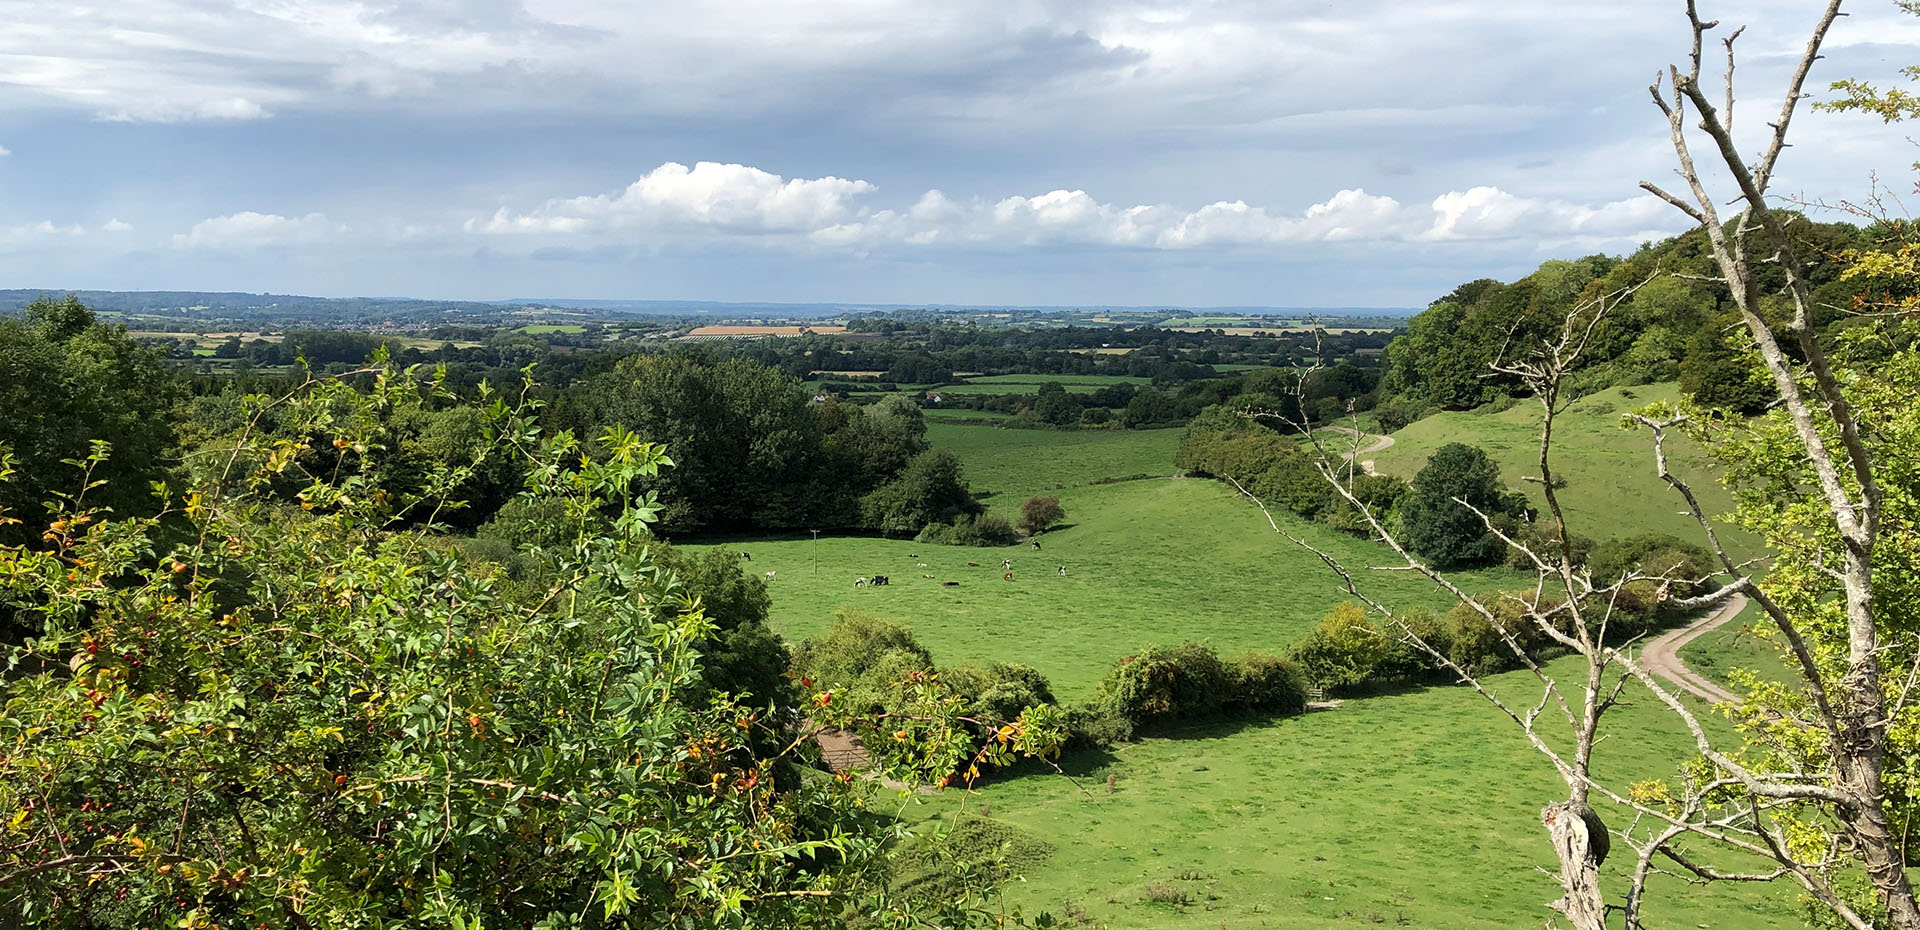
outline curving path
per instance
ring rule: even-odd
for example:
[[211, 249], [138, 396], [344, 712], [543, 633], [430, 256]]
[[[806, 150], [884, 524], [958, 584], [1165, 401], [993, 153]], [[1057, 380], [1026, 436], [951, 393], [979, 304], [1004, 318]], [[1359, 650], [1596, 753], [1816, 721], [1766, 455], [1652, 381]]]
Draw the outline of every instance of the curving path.
[[1647, 669], [1685, 691], [1715, 704], [1740, 700], [1737, 696], [1720, 685], [1689, 669], [1679, 657], [1679, 650], [1696, 638], [1729, 622], [1747, 606], [1748, 598], [1743, 595], [1736, 595], [1714, 611], [1686, 626], [1666, 633], [1649, 642], [1639, 657]]
[[[1395, 439], [1389, 435], [1372, 436], [1373, 441], [1364, 447], [1342, 453], [1343, 460], [1352, 461], [1359, 455], [1374, 453], [1389, 448], [1395, 444]], [[1361, 433], [1350, 427], [1340, 426], [1322, 427], [1322, 432], [1336, 432], [1351, 436], [1358, 440], [1367, 438], [1368, 434]], [[1363, 460], [1358, 463], [1363, 472], [1371, 475], [1377, 473], [1372, 460]]]

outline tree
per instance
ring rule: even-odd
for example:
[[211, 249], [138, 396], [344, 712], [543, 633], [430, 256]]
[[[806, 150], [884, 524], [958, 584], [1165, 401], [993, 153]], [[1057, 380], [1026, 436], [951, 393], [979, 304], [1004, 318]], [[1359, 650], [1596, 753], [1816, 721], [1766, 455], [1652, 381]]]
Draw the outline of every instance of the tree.
[[1073, 423], [1078, 416], [1081, 407], [1066, 392], [1064, 388], [1059, 382], [1049, 381], [1041, 384], [1036, 393], [1034, 411], [1036, 416], [1044, 422], [1052, 425], [1061, 426]]
[[1480, 448], [1452, 442], [1438, 449], [1413, 480], [1411, 492], [1400, 505], [1401, 534], [1410, 549], [1441, 568], [1485, 564], [1503, 556], [1505, 545], [1487, 518], [1515, 518], [1524, 507], [1518, 498], [1502, 486], [1498, 467]]
[[[526, 464], [527, 520], [559, 513], [544, 534], [571, 541], [541, 554], [550, 583], [526, 589], [420, 531], [392, 532], [391, 502], [355, 478], [310, 480], [293, 509], [257, 495], [300, 453], [259, 430], [167, 520], [184, 529], [157, 546], [157, 519], [119, 517], [77, 502], [41, 525], [47, 548], [0, 547], [0, 597], [32, 623], [31, 637], [9, 650], [0, 742], [0, 920], [42, 928], [522, 926], [843, 926], [851, 918], [884, 925], [1001, 926], [1008, 918], [971, 887], [939, 901], [908, 902], [889, 892], [885, 853], [903, 831], [875, 813], [864, 778], [773, 778], [796, 753], [811, 765], [813, 728], [792, 739], [756, 740], [794, 726], [793, 705], [742, 703], [712, 687], [702, 650], [726, 643], [689, 586], [707, 586], [717, 611], [762, 609], [752, 585], [681, 580], [655, 556], [649, 530], [662, 504], [634, 488], [669, 463], [662, 448], [621, 430], [606, 430], [589, 456], [571, 433], [546, 434], [524, 411], [497, 404], [486, 413], [494, 453]], [[274, 409], [304, 423], [332, 416], [343, 438], [371, 428], [373, 411], [426, 407], [432, 388], [384, 367], [363, 394], [335, 378], [308, 382], [286, 396], [248, 399], [250, 424]], [[932, 681], [893, 681], [914, 733], [889, 743], [889, 776], [926, 785], [926, 771], [952, 771], [953, 747], [931, 736], [973, 725], [968, 705]], [[1014, 719], [995, 726], [991, 755], [1056, 751], [1060, 731]], [[806, 699], [827, 724], [879, 730], [878, 722], [841, 718], [825, 690]]]
[[[0, 505], [20, 519], [38, 519], [43, 503], [59, 493], [82, 493], [70, 480], [74, 470], [65, 462], [87, 458], [103, 442], [112, 452], [96, 466], [93, 478], [102, 483], [84, 491], [90, 505], [108, 507], [124, 515], [146, 514], [158, 508], [149, 483], [166, 477], [173, 438], [171, 408], [181, 397], [178, 380], [158, 352], [128, 340], [124, 328], [96, 323], [91, 310], [70, 296], [58, 301], [41, 297], [26, 307], [26, 320], [0, 319], [0, 448], [12, 449], [17, 471], [13, 481], [0, 486]], [[17, 540], [2, 523], [0, 541]]]
[[[1691, 56], [1649, 88], [1665, 119], [1684, 190], [1678, 195], [1646, 181], [1641, 185], [1695, 222], [1773, 395], [1773, 409], [1753, 422], [1717, 420], [1698, 409], [1657, 405], [1631, 418], [1651, 434], [1654, 470], [1696, 518], [1718, 574], [1712, 580], [1675, 575], [1651, 558], [1610, 579], [1577, 569], [1553, 471], [1553, 429], [1570, 375], [1582, 365], [1606, 319], [1627, 302], [1638, 283], [1586, 296], [1550, 335], [1495, 358], [1492, 369], [1525, 385], [1542, 413], [1537, 465], [1551, 532], [1543, 549], [1527, 549], [1538, 576], [1537, 596], [1504, 600], [1504, 611], [1475, 600], [1374, 518], [1371, 523], [1411, 570], [1423, 574], [1486, 622], [1492, 643], [1533, 675], [1544, 690], [1532, 707], [1511, 703], [1420, 636], [1387, 605], [1365, 598], [1351, 572], [1323, 553], [1380, 624], [1410, 638], [1513, 721], [1562, 778], [1568, 795], [1540, 812], [1560, 865], [1561, 898], [1552, 904], [1578, 930], [1604, 930], [1613, 910], [1627, 929], [1642, 928], [1648, 875], [1669, 868], [1697, 881], [1793, 881], [1821, 923], [1857, 928], [1920, 928], [1904, 836], [1916, 808], [1910, 776], [1920, 749], [1920, 714], [1906, 698], [1920, 663], [1912, 628], [1912, 606], [1920, 601], [1920, 511], [1909, 463], [1919, 456], [1920, 328], [1907, 301], [1894, 300], [1871, 321], [1823, 321], [1814, 275], [1791, 244], [1805, 221], [1773, 207], [1768, 192], [1807, 78], [1842, 4], [1830, 0], [1799, 57], [1757, 160], [1743, 158], [1732, 128], [1735, 31], [1725, 37], [1725, 98], [1716, 102], [1702, 80], [1708, 23], [1687, 3]], [[1747, 599], [1757, 605], [1799, 679], [1792, 688], [1758, 681], [1733, 709], [1748, 736], [1731, 749], [1630, 649], [1605, 635], [1614, 603], [1637, 586], [1679, 611]], [[1629, 786], [1608, 782], [1594, 767], [1602, 721], [1631, 685], [1652, 695], [1692, 740], [1699, 757], [1671, 778]], [[1738, 503], [1735, 519], [1774, 541], [1780, 555], [1764, 579], [1728, 554], [1692, 487], [1668, 468], [1665, 442], [1676, 430], [1715, 431]], [[1579, 656], [1576, 675], [1557, 679], [1526, 647], [1533, 638]], [[1858, 254], [1845, 274], [1914, 276], [1896, 246], [1879, 261]], [[1609, 895], [1598, 868], [1612, 845], [1633, 856], [1623, 888]], [[1760, 870], [1733, 871], [1696, 853], [1688, 843], [1707, 843], [1766, 863]], [[1611, 830], [1589, 803], [1597, 799], [1625, 809]], [[1707, 591], [1695, 597], [1674, 596], [1675, 585], [1706, 582]], [[1338, 464], [1323, 454], [1321, 469], [1337, 492]], [[1542, 731], [1550, 722], [1567, 724], [1565, 737], [1548, 740]]]
[[1035, 535], [1045, 531], [1066, 518], [1066, 514], [1057, 496], [1032, 496], [1023, 503], [1018, 524], [1020, 529], [1029, 535]]
[[973, 498], [964, 479], [958, 458], [947, 449], [930, 449], [915, 456], [898, 478], [874, 491], [861, 502], [863, 519], [868, 527], [892, 534], [913, 534], [930, 524], [951, 522], [957, 518], [982, 512], [984, 508]]

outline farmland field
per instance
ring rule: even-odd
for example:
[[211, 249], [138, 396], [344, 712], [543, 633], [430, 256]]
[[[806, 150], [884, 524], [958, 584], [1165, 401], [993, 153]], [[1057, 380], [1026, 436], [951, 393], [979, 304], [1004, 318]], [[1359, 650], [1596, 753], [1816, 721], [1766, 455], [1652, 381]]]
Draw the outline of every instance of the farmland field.
[[692, 329], [687, 335], [693, 337], [760, 336], [792, 336], [807, 332], [826, 334], [845, 332], [847, 327], [840, 325], [738, 325], [725, 324], [703, 326]]

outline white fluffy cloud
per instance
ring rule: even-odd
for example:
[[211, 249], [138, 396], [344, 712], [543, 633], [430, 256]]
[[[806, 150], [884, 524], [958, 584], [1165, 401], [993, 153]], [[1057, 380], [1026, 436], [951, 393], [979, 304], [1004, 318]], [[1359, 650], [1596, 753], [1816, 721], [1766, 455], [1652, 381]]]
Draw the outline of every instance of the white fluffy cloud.
[[12, 154], [11, 150], [4, 146], [0, 146], [0, 157], [10, 156]]
[[904, 209], [866, 204], [876, 187], [864, 181], [838, 178], [790, 179], [751, 166], [702, 162], [690, 169], [675, 162], [658, 167], [616, 194], [556, 199], [523, 214], [504, 209], [465, 222], [467, 232], [542, 239], [643, 239], [744, 236], [851, 249], [961, 247], [1005, 249], [1052, 246], [1174, 250], [1350, 242], [1455, 242], [1501, 240], [1568, 241], [1625, 244], [1676, 229], [1671, 209], [1648, 195], [1596, 206], [1517, 195], [1489, 185], [1441, 194], [1427, 204], [1408, 204], [1360, 189], [1347, 189], [1295, 212], [1222, 200], [1187, 210], [1171, 204], [1114, 205], [1078, 189], [987, 199], [956, 200], [935, 188]]
[[175, 247], [233, 250], [318, 243], [347, 230], [345, 226], [338, 226], [318, 212], [296, 217], [248, 211], [206, 219], [196, 223], [188, 232], [172, 237]]
[[51, 243], [64, 243], [86, 235], [86, 230], [82, 225], [76, 224], [65, 226], [58, 225], [48, 219], [32, 223], [0, 228], [0, 249], [30, 251], [39, 246], [45, 246]]
[[867, 181], [829, 177], [790, 180], [748, 165], [699, 162], [692, 168], [669, 161], [640, 178], [618, 194], [587, 196], [551, 201], [538, 211], [516, 215], [503, 208], [487, 219], [468, 221], [467, 230], [488, 233], [583, 233], [637, 228], [704, 229], [734, 233], [806, 233], [837, 223], [852, 212], [854, 199], [875, 190]]

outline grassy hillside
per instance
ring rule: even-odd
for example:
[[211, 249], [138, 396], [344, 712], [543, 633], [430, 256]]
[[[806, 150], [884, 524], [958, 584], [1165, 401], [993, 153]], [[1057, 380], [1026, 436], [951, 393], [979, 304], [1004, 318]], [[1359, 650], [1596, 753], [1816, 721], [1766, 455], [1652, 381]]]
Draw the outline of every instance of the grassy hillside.
[[[816, 546], [809, 537], [726, 543], [752, 553], [751, 570], [777, 573], [771, 581], [774, 627], [792, 640], [824, 631], [836, 609], [853, 606], [910, 625], [941, 662], [1020, 661], [1048, 674], [1062, 700], [1087, 698], [1112, 661], [1147, 644], [1206, 639], [1224, 651], [1254, 648], [1277, 650], [1292, 642], [1344, 597], [1334, 578], [1314, 556], [1274, 534], [1258, 511], [1217, 481], [1165, 478], [1092, 485], [1094, 478], [1145, 471], [1168, 473], [1177, 431], [1102, 433], [1023, 431], [942, 424], [929, 429], [935, 443], [959, 452], [974, 484], [998, 490], [989, 503], [1011, 513], [1031, 493], [1057, 493], [1068, 515], [1066, 526], [1044, 534], [1040, 552], [1024, 546], [975, 550], [869, 537], [823, 537]], [[1357, 567], [1380, 561], [1381, 549], [1356, 538], [1288, 517], [1291, 528]], [[1391, 575], [1373, 579], [1376, 593], [1391, 602], [1445, 607], [1446, 598], [1412, 577]], [[1516, 583], [1518, 575], [1492, 571], [1475, 577], [1474, 584]], [[891, 586], [854, 588], [854, 577], [889, 574]], [[1013, 560], [1015, 581], [1002, 580], [1002, 559]]]
[[[1084, 914], [1089, 926], [1131, 928], [1262, 928], [1316, 930], [1378, 925], [1463, 930], [1542, 926], [1557, 890], [1548, 869], [1554, 861], [1536, 812], [1566, 791], [1545, 761], [1528, 747], [1516, 727], [1464, 687], [1434, 689], [1347, 702], [1335, 710], [1244, 726], [1212, 725], [1119, 747], [1109, 757], [1082, 757], [1074, 770], [1092, 797], [1057, 776], [1031, 775], [988, 785], [963, 803], [1055, 845], [1052, 854], [1027, 864], [1023, 880], [1007, 887], [1009, 901], [1025, 909]], [[1695, 889], [1672, 879], [1656, 882], [1647, 914], [1653, 926], [1751, 929], [1801, 926], [1791, 887], [1715, 886]], [[1610, 738], [1599, 753], [1605, 778], [1665, 776], [1687, 752], [1687, 740], [1649, 699], [1616, 709]], [[1619, 844], [1604, 870], [1610, 888], [1618, 888], [1633, 859]], [[951, 816], [963, 799], [943, 794], [920, 809], [937, 818]], [[1147, 900], [1153, 884], [1191, 895], [1186, 907]], [[1533, 694], [1532, 677], [1522, 673], [1497, 677], [1494, 687]], [[1602, 807], [1609, 825], [1622, 826], [1629, 817]]]
[[1184, 430], [1070, 431], [1007, 429], [937, 422], [930, 420], [927, 438], [932, 445], [951, 450], [961, 458], [967, 479], [978, 493], [991, 493], [988, 503], [996, 510], [1012, 515], [1026, 497], [1103, 480], [1141, 475], [1166, 476], [1173, 474], [1173, 459]]
[[[1568, 482], [1559, 495], [1575, 532], [1599, 538], [1652, 530], [1700, 540], [1704, 536], [1691, 516], [1684, 513], [1684, 502], [1655, 476], [1649, 433], [1621, 428], [1620, 415], [1653, 402], [1678, 399], [1678, 385], [1668, 383], [1606, 390], [1577, 401], [1556, 420], [1554, 471]], [[1501, 467], [1505, 481], [1539, 504], [1544, 501], [1538, 483], [1521, 481], [1524, 476], [1537, 475], [1538, 406], [1526, 399], [1499, 413], [1445, 412], [1426, 417], [1393, 434], [1394, 447], [1362, 456], [1383, 472], [1411, 478], [1438, 447], [1453, 441], [1482, 446]], [[1676, 473], [1690, 482], [1708, 510], [1725, 513], [1730, 503], [1704, 450], [1683, 436], [1669, 440], [1669, 455]], [[1729, 544], [1748, 556], [1758, 551], [1757, 539], [1730, 526], [1722, 531]]]

